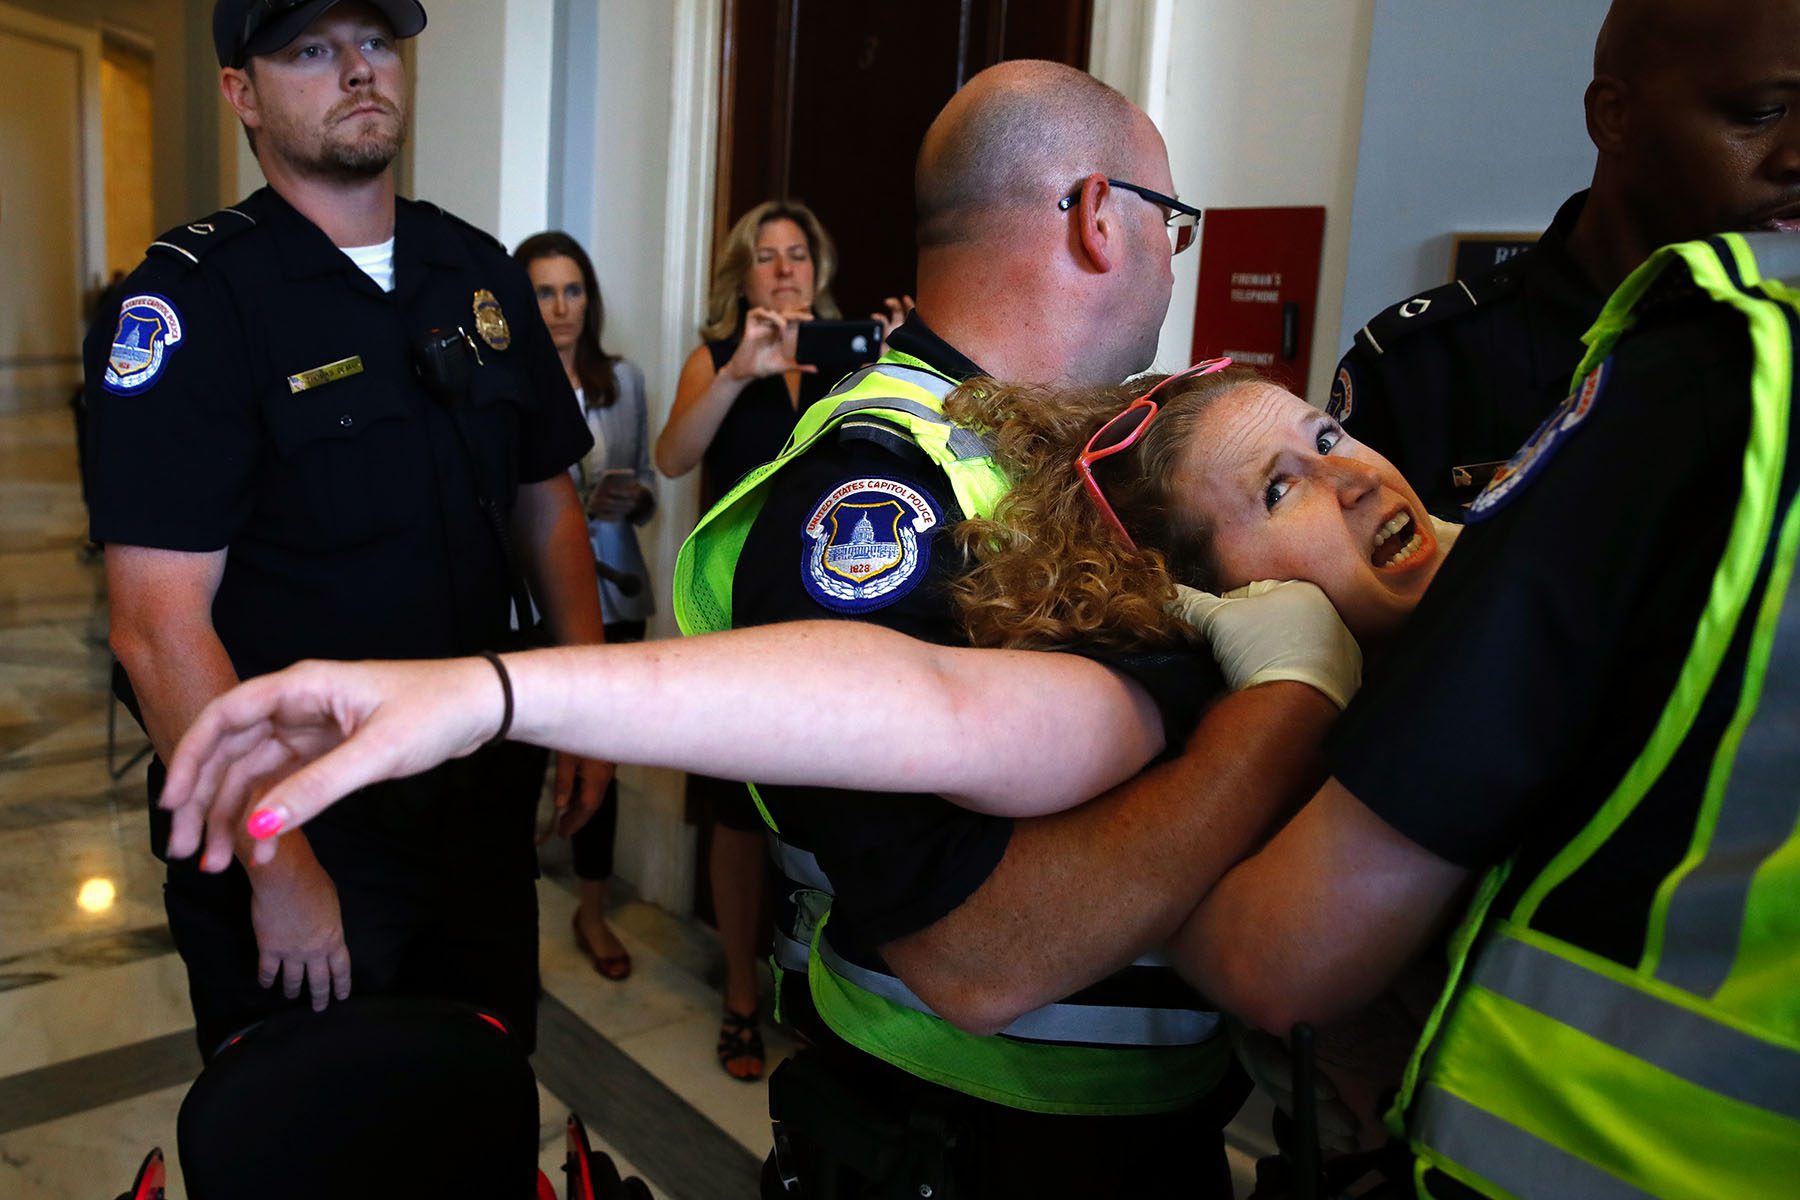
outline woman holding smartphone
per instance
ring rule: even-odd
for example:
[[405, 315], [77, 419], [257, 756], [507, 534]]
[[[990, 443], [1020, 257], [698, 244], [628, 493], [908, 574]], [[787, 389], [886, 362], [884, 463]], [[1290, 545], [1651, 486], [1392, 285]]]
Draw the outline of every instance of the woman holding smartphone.
[[768, 201], [750, 210], [733, 226], [714, 265], [701, 341], [685, 361], [668, 421], [655, 443], [656, 467], [673, 479], [703, 465], [704, 501], [722, 495], [744, 472], [774, 457], [806, 406], [823, 395], [831, 383], [794, 360], [796, 325], [815, 316], [837, 318], [839, 309], [829, 290], [837, 255], [829, 235], [810, 210], [797, 202]]
[[[815, 317], [837, 319], [841, 313], [829, 289], [837, 262], [834, 243], [818, 219], [802, 202], [771, 200], [750, 209], [732, 227], [714, 264], [701, 340], [684, 364], [668, 421], [655, 443], [655, 465], [671, 479], [702, 467], [701, 508], [706, 510], [746, 472], [776, 457], [805, 409], [825, 394], [836, 380], [795, 358], [798, 325]], [[709, 878], [715, 915], [726, 962], [724, 1012], [717, 1052], [721, 1067], [736, 1079], [754, 1081], [763, 1075], [764, 1050], [757, 1021], [758, 993], [756, 958], [765, 854], [762, 823], [743, 783], [689, 775], [689, 808], [711, 813], [713, 829], [709, 850]], [[883, 325], [897, 323], [911, 302], [889, 301]]]
[[[527, 270], [546, 325], [595, 442], [591, 450], [572, 470], [584, 508], [598, 571], [597, 579], [607, 643], [642, 641], [654, 604], [636, 530], [654, 514], [655, 496], [649, 459], [645, 379], [637, 365], [603, 350], [604, 308], [592, 262], [580, 245], [566, 233], [550, 231], [525, 239], [513, 255]], [[570, 836], [581, 898], [573, 923], [574, 940], [600, 975], [615, 982], [625, 979], [633, 969], [629, 954], [606, 921], [608, 882], [612, 874], [617, 825], [617, 782], [609, 778], [600, 810]]]
[[[685, 361], [668, 421], [655, 442], [655, 463], [664, 474], [675, 479], [701, 466], [701, 510], [711, 507], [745, 472], [777, 456], [804, 409], [825, 394], [832, 381], [795, 360], [797, 325], [816, 316], [840, 316], [829, 287], [837, 263], [834, 243], [816, 216], [802, 203], [771, 200], [750, 209], [733, 225], [714, 264], [700, 343]], [[688, 788], [690, 820], [710, 815], [709, 880], [715, 918], [725, 959], [724, 1010], [716, 1054], [721, 1068], [746, 1083], [762, 1078], [765, 1052], [758, 1024], [757, 944], [762, 912], [765, 847], [761, 821], [743, 783], [690, 774]]]

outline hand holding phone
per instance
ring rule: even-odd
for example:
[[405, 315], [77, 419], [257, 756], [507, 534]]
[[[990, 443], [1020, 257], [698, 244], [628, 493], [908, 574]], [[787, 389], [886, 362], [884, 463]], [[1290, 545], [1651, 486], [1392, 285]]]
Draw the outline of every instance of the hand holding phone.
[[798, 360], [796, 350], [798, 331], [812, 323], [810, 311], [801, 310], [785, 313], [754, 306], [746, 314], [743, 335], [734, 354], [721, 370], [723, 374], [745, 381], [776, 375], [795, 370], [810, 373], [818, 368]]
[[893, 330], [903, 323], [915, 308], [915, 302], [911, 295], [904, 294], [898, 297], [890, 296], [884, 299], [882, 311], [871, 313], [871, 318], [881, 324], [884, 339], [892, 334]]
[[794, 357], [797, 362], [840, 371], [847, 371], [879, 357], [882, 351], [883, 328], [879, 320], [812, 320], [798, 325]]

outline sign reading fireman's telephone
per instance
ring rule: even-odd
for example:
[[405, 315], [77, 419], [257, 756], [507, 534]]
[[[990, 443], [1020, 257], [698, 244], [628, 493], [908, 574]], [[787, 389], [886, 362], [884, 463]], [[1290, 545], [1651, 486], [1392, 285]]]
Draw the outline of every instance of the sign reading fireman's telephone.
[[1192, 362], [1228, 354], [1236, 363], [1254, 367], [1302, 396], [1306, 387], [1315, 315], [1325, 216], [1324, 207], [1207, 209], [1201, 228], [1201, 257], [1191, 354]]

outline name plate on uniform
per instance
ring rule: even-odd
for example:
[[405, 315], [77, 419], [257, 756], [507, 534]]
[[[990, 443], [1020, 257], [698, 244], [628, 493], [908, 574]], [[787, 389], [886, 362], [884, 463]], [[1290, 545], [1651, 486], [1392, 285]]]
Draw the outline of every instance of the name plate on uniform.
[[298, 373], [288, 378], [290, 392], [295, 394], [362, 373], [364, 369], [360, 356], [353, 356], [332, 363]]

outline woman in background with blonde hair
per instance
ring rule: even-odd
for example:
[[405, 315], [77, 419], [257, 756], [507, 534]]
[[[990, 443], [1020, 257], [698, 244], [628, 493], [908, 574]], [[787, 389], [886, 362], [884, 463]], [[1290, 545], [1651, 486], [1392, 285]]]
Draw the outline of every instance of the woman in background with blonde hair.
[[[672, 479], [702, 466], [700, 508], [705, 511], [746, 472], [777, 456], [804, 410], [828, 391], [833, 381], [794, 360], [797, 324], [814, 317], [835, 318], [841, 314], [829, 288], [836, 265], [836, 247], [814, 213], [798, 201], [770, 200], [747, 211], [730, 230], [714, 265], [700, 342], [684, 363], [670, 415], [653, 448], [656, 467]], [[764, 1049], [757, 1021], [759, 1002], [756, 953], [762, 903], [765, 852], [761, 820], [743, 783], [690, 774], [688, 790], [690, 820], [709, 810], [713, 823], [709, 857], [709, 879], [715, 916], [725, 958], [724, 1013], [717, 1053], [722, 1069], [747, 1083], [763, 1076]]]
[[752, 208], [732, 227], [714, 265], [700, 343], [684, 362], [669, 419], [655, 443], [655, 463], [666, 476], [679, 477], [703, 465], [703, 501], [722, 495], [744, 472], [776, 456], [803, 409], [826, 392], [832, 382], [794, 361], [795, 327], [803, 320], [841, 315], [829, 288], [836, 265], [836, 250], [827, 232], [804, 203], [771, 200]]

